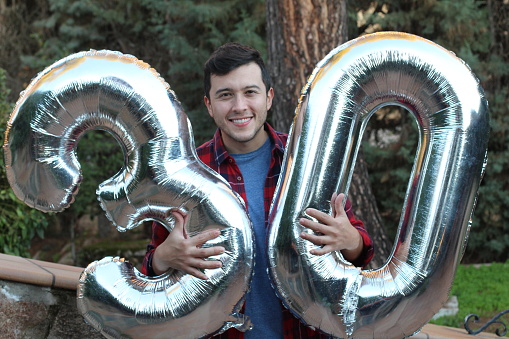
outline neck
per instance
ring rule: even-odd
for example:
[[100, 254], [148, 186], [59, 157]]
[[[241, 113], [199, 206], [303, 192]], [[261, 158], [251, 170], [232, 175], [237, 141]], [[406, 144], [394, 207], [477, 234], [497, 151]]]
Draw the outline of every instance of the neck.
[[269, 137], [267, 131], [262, 127], [258, 133], [256, 134], [254, 138], [248, 141], [237, 141], [232, 139], [225, 135], [222, 135], [222, 139], [225, 147], [229, 154], [239, 154], [252, 152], [256, 150], [262, 146], [266, 141]]

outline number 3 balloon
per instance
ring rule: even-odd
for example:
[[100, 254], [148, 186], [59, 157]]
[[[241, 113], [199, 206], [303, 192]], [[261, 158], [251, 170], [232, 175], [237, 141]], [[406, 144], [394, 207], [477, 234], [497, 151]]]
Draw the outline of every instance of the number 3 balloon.
[[110, 132], [122, 146], [126, 164], [119, 173], [99, 186], [97, 191], [101, 205], [109, 218], [121, 230], [131, 229], [147, 219], [159, 220], [171, 231], [172, 223], [169, 211], [176, 209], [188, 216], [186, 232], [191, 235], [212, 227], [221, 229], [221, 236], [203, 246], [223, 245], [227, 252], [213, 259], [222, 261], [223, 268], [206, 271], [210, 279], [205, 281], [177, 272], [167, 273], [158, 277], [145, 277], [124, 260], [108, 257], [89, 265], [82, 273], [78, 287], [78, 308], [87, 321], [107, 337], [154, 338], [176, 338], [201, 337], [235, 327], [241, 330], [249, 328], [250, 322], [239, 313], [252, 275], [253, 255], [251, 224], [242, 201], [222, 178], [199, 161], [195, 153], [191, 127], [181, 106], [167, 84], [145, 63], [131, 56], [109, 51], [92, 51], [74, 54], [55, 63], [39, 74], [21, 95], [8, 123], [4, 147], [8, 179], [16, 195], [27, 204], [44, 211], [61, 211], [73, 201], [82, 177], [75, 151], [79, 138], [89, 130], [102, 129]]
[[[346, 338], [402, 338], [412, 335], [431, 319], [447, 299], [457, 265], [461, 257], [469, 228], [469, 222], [484, 169], [489, 129], [487, 103], [478, 81], [467, 66], [451, 53], [431, 42], [413, 35], [393, 32], [384, 32], [360, 37], [337, 48], [318, 64], [302, 92], [290, 136], [280, 181], [272, 206], [269, 242], [269, 270], [273, 283], [285, 305], [306, 324], [332, 336]], [[329, 202], [333, 192], [347, 192], [361, 138], [367, 122], [374, 112], [386, 105], [404, 106], [416, 119], [420, 134], [419, 144], [403, 208], [394, 249], [384, 266], [373, 270], [363, 270], [353, 266], [336, 253], [322, 256], [310, 255], [309, 251], [314, 245], [298, 236], [304, 230], [299, 221], [308, 207], [330, 212]]]

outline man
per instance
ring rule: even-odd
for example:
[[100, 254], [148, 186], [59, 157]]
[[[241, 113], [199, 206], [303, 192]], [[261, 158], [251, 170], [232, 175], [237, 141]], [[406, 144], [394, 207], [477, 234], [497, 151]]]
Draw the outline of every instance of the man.
[[[256, 243], [256, 257], [255, 272], [250, 290], [246, 295], [245, 312], [253, 321], [253, 329], [244, 334], [234, 329], [227, 330], [220, 338], [326, 338], [302, 324], [283, 307], [272, 288], [267, 272], [266, 239], [268, 213], [281, 168], [287, 135], [276, 131], [266, 122], [267, 112], [271, 106], [274, 95], [269, 74], [258, 51], [250, 47], [234, 43], [228, 43], [216, 50], [205, 64], [204, 75], [205, 104], [218, 129], [211, 140], [197, 148], [197, 153], [201, 160], [225, 178], [246, 203], [253, 226]], [[225, 252], [223, 246], [201, 248], [201, 244], [218, 236], [219, 230], [205, 231], [193, 237], [185, 238], [183, 229], [184, 217], [175, 212], [176, 225], [171, 233], [158, 223], [153, 223], [153, 236], [143, 264], [143, 273], [150, 275], [159, 275], [171, 268], [178, 269], [202, 279], [208, 278], [201, 270], [221, 267], [221, 262], [203, 259]], [[333, 251], [341, 251], [345, 258], [358, 266], [365, 266], [373, 256], [372, 242], [361, 221], [355, 219], [349, 201], [343, 206], [344, 194], [332, 196], [331, 203], [334, 212], [332, 216], [314, 209], [307, 209], [308, 214], [319, 222], [303, 219], [300, 224], [315, 231], [317, 235], [302, 233], [301, 237], [323, 247], [312, 250], [311, 254], [320, 255]]]

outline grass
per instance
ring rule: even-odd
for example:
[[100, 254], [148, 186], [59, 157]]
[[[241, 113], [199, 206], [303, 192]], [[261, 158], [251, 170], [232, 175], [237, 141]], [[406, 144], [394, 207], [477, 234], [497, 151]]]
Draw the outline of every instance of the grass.
[[[459, 310], [456, 316], [447, 316], [431, 321], [434, 324], [460, 328], [464, 328], [465, 317], [470, 314], [477, 314], [480, 318], [479, 323], [468, 323], [471, 329], [476, 330], [482, 326], [500, 312], [509, 309], [509, 261], [505, 263], [495, 263], [488, 265], [460, 265], [457, 272], [450, 294], [458, 297]], [[505, 328], [499, 325], [493, 324], [483, 331], [493, 333], [498, 327], [502, 332]], [[509, 326], [509, 314], [506, 314], [498, 320]], [[509, 332], [506, 336], [509, 337]]]

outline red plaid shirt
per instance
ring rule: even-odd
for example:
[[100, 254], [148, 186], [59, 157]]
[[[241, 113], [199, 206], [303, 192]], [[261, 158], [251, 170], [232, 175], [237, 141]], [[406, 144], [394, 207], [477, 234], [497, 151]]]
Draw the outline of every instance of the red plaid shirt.
[[[197, 148], [197, 154], [204, 163], [217, 172], [230, 183], [233, 190], [240, 194], [247, 206], [247, 199], [242, 175], [234, 160], [227, 152], [222, 141], [221, 134], [218, 129], [212, 139]], [[264, 189], [265, 220], [268, 220], [268, 214], [280, 172], [288, 135], [276, 131], [267, 123], [265, 128], [274, 144], [270, 166]], [[305, 338], [328, 338], [328, 336], [319, 333], [304, 325], [296, 318], [282, 305], [283, 319], [283, 328], [284, 338], [290, 339]], [[351, 204], [347, 199], [345, 210], [352, 225], [357, 228], [364, 241], [364, 251], [354, 264], [358, 266], [365, 266], [373, 256], [373, 244], [371, 239], [364, 227], [362, 221], [356, 219], [352, 211]], [[147, 247], [147, 252], [142, 265], [142, 273], [151, 276], [155, 275], [151, 265], [153, 252], [166, 238], [169, 234], [165, 227], [155, 221], [152, 226], [152, 241]], [[235, 329], [230, 329], [216, 337], [223, 339], [244, 339], [243, 333]]]

